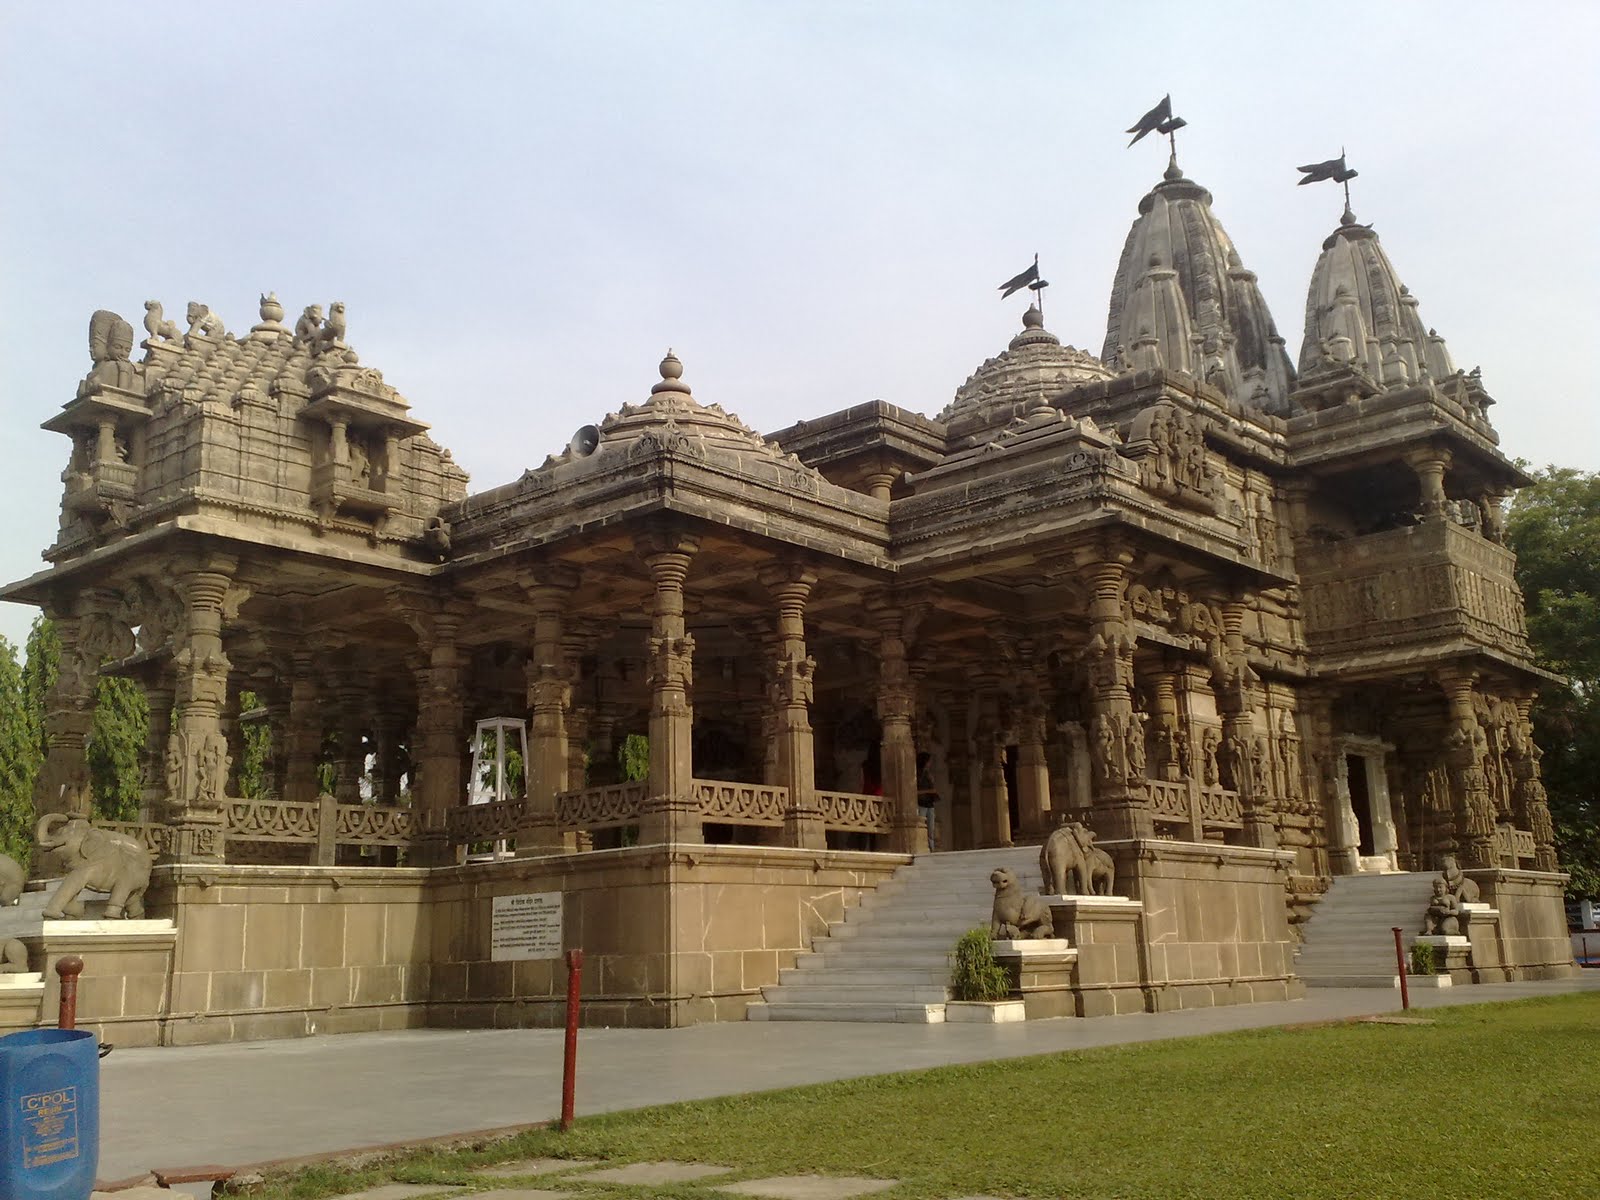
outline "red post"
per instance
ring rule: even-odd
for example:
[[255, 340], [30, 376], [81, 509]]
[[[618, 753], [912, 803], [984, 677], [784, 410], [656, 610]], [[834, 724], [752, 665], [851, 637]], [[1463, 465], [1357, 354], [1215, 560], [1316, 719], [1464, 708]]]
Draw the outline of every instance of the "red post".
[[1402, 927], [1392, 927], [1395, 944], [1397, 962], [1403, 1010], [1409, 1010], [1409, 997], [1407, 965], [1402, 942]]
[[577, 1040], [580, 1006], [580, 988], [583, 952], [580, 948], [566, 951], [568, 979], [561, 1115], [559, 1128], [563, 1131], [569, 1130], [573, 1122], [574, 1111]]
[[58, 1020], [58, 1028], [66, 1030], [75, 1030], [78, 978], [85, 966], [81, 956], [69, 955], [59, 959], [55, 966], [55, 970], [60, 979], [60, 990]]

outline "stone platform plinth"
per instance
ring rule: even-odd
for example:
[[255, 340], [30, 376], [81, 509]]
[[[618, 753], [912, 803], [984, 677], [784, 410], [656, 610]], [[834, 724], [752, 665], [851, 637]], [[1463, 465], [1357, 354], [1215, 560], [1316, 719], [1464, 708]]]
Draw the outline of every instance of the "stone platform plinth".
[[41, 967], [42, 995], [33, 1017], [23, 1028], [35, 1025], [43, 1013], [52, 1023], [59, 1006], [60, 979], [53, 966], [67, 955], [82, 957], [85, 967], [77, 982], [77, 1027], [93, 1030], [101, 1041], [127, 1046], [160, 1044], [166, 1019], [168, 989], [178, 932], [172, 920], [134, 919], [47, 920], [40, 922], [37, 933], [19, 935], [29, 950], [30, 962]]
[[994, 958], [1011, 973], [1013, 989], [1020, 993], [1026, 1018], [1033, 1019], [1076, 1015], [1073, 972], [1080, 954], [1066, 938], [1026, 940], [996, 940], [993, 946]]
[[1572, 978], [1578, 972], [1566, 923], [1563, 889], [1568, 877], [1562, 874], [1500, 867], [1468, 870], [1464, 873], [1479, 884], [1481, 903], [1465, 905], [1466, 934], [1472, 941], [1472, 982], [1489, 982]]

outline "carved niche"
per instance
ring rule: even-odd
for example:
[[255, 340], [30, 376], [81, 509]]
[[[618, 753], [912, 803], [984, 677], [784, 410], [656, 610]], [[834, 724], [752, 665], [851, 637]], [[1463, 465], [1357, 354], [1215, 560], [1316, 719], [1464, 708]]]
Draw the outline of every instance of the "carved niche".
[[1217, 514], [1221, 507], [1222, 477], [1210, 464], [1204, 441], [1205, 425], [1199, 417], [1181, 408], [1171, 400], [1161, 400], [1140, 412], [1133, 422], [1127, 440], [1119, 453], [1139, 464], [1140, 484], [1148, 491], [1190, 509], [1211, 514]]

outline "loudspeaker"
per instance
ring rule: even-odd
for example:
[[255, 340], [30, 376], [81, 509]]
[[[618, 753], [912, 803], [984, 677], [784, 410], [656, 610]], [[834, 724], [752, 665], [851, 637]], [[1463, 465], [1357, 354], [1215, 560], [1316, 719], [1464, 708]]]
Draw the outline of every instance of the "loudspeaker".
[[577, 430], [569, 443], [569, 448], [574, 457], [586, 457], [594, 453], [600, 441], [600, 433], [597, 427], [593, 425], [584, 425]]

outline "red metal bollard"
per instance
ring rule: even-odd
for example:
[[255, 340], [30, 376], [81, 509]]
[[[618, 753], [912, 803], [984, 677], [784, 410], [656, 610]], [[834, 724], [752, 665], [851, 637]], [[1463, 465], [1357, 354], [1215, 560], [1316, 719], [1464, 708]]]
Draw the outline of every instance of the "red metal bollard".
[[1403, 1010], [1409, 1010], [1409, 997], [1407, 965], [1402, 943], [1402, 927], [1391, 927], [1394, 936]]
[[581, 949], [567, 950], [568, 979], [561, 1115], [559, 1128], [563, 1131], [569, 1130], [573, 1122], [574, 1112], [576, 1055], [580, 1005], [580, 988], [583, 953]]
[[58, 1020], [58, 1029], [75, 1030], [78, 978], [84, 968], [84, 963], [81, 957], [74, 955], [62, 957], [55, 965], [55, 970], [60, 979], [60, 990]]

